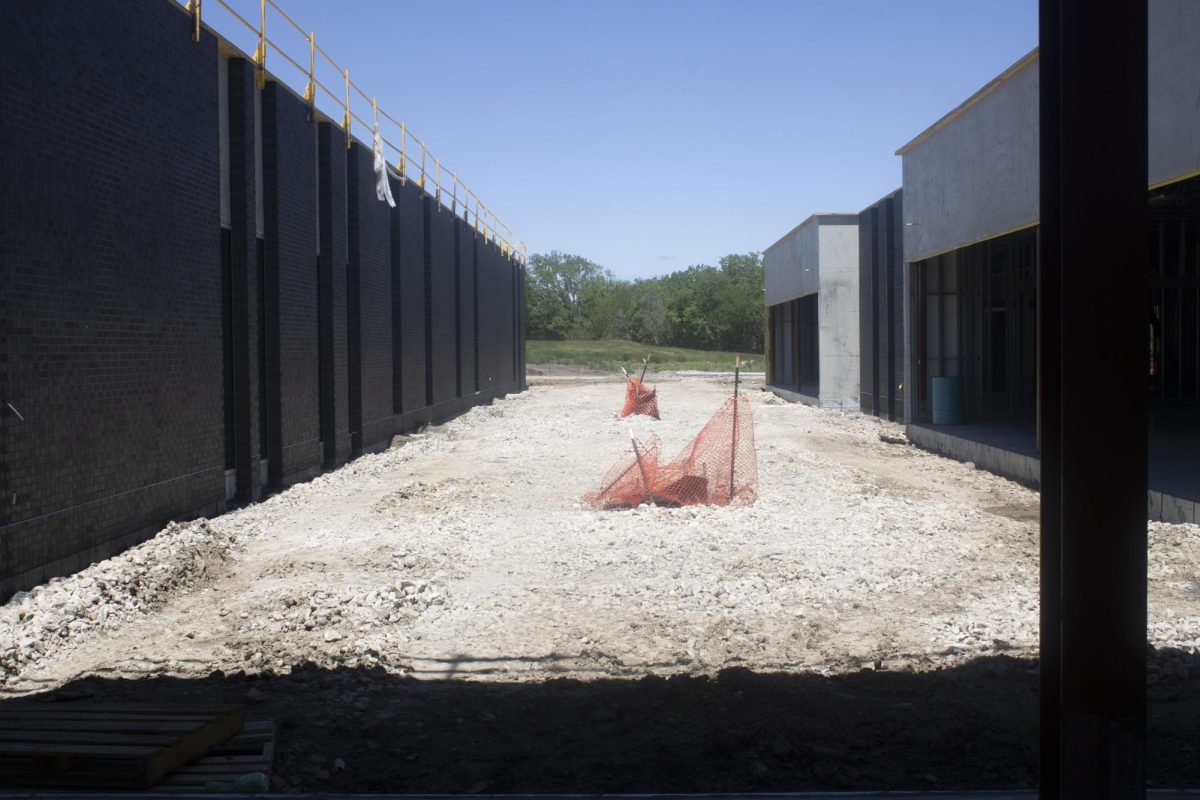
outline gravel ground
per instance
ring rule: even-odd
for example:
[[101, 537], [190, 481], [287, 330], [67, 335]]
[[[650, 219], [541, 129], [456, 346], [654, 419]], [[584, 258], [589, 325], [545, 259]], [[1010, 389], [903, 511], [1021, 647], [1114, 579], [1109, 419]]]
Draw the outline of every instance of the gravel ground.
[[[759, 460], [759, 501], [752, 507], [594, 511], [578, 500], [628, 448], [628, 431], [660, 437], [669, 456], [692, 437], [731, 391], [729, 382], [685, 380], [661, 386], [662, 421], [617, 418], [623, 389], [608, 383], [540, 386], [397, 442], [394, 447], [218, 519], [170, 526], [139, 548], [17, 597], [0, 609], [0, 697], [237, 700], [280, 722], [276, 789], [364, 791], [674, 791], [827, 788], [1013, 788], [1033, 784], [1036, 769], [1037, 495], [1014, 483], [896, 442], [903, 430], [867, 417], [789, 405], [751, 385]], [[1150, 529], [1151, 780], [1162, 786], [1200, 783], [1193, 744], [1200, 715], [1200, 527], [1156, 524]]]

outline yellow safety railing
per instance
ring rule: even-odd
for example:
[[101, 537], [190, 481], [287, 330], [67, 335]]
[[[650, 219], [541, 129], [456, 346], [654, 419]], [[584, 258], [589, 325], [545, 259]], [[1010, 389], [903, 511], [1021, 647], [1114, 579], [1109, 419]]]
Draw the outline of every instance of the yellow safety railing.
[[[444, 207], [469, 224], [488, 241], [495, 242], [504, 254], [524, 265], [527, 256], [525, 242], [516, 240], [510, 228], [498, 218], [458, 176], [430, 152], [426, 143], [414, 135], [404, 120], [395, 118], [379, 107], [377, 100], [351, 79], [349, 69], [340, 65], [317, 43], [315, 33], [306, 30], [289, 16], [274, 0], [259, 0], [258, 26], [237, 11], [225, 0], [210, 0], [253, 35], [256, 44], [252, 60], [256, 68], [256, 84], [260, 90], [266, 85], [269, 52], [274, 65], [278, 56], [282, 64], [295, 70], [305, 83], [303, 97], [308, 104], [310, 119], [315, 121], [319, 112], [319, 98], [324, 98], [326, 108], [337, 111], [337, 116], [327, 115], [343, 129], [348, 149], [356, 132], [361, 132], [369, 143], [378, 132], [387, 159], [402, 183], [414, 179], [421, 189], [435, 199], [439, 213]], [[307, 49], [307, 66], [278, 42], [276, 17], [285, 24], [281, 30], [299, 35]], [[193, 41], [199, 41], [201, 26], [209, 21], [204, 17], [203, 0], [186, 0], [187, 9], [193, 16]], [[369, 121], [354, 109], [355, 96], [368, 108]], [[320, 78], [331, 69], [337, 82], [332, 87]], [[276, 72], [272, 74], [275, 79], [285, 83]], [[268, 36], [268, 30], [277, 36], [274, 40]]]

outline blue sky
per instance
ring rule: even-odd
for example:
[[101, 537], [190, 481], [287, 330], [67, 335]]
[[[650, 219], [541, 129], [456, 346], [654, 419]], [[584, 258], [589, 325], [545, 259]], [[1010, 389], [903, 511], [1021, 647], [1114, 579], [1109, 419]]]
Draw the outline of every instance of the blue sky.
[[[761, 251], [814, 211], [858, 211], [900, 185], [900, 160], [893, 152], [1036, 45], [1036, 0], [792, 0], [788, 2], [648, 0], [485, 0], [422, 2], [403, 0], [279, 0], [279, 4], [321, 44], [381, 106], [404, 120], [534, 251], [555, 249], [583, 255], [628, 278], [665, 273], [734, 252]], [[221, 32], [232, 26], [214, 2], [205, 6], [206, 18]], [[257, 22], [258, 2], [229, 0]]]

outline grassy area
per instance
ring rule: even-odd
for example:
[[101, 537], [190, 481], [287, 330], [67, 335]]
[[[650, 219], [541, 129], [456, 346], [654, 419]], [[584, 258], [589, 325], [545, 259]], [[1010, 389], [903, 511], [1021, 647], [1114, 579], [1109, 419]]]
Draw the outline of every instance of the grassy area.
[[542, 341], [528, 340], [527, 345], [527, 363], [531, 365], [542, 364], [555, 364], [572, 365], [600, 371], [618, 371], [622, 365], [631, 370], [649, 353], [651, 371], [696, 370], [733, 370], [736, 355], [754, 361], [747, 369], [761, 372], [764, 363], [762, 354], [755, 354], [694, 350], [684, 348], [658, 347], [625, 340], [586, 340]]

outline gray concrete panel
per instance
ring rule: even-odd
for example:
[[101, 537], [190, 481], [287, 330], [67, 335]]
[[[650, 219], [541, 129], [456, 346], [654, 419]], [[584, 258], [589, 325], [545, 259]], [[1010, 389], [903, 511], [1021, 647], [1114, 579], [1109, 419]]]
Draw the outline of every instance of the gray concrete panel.
[[770, 306], [818, 291], [819, 283], [819, 266], [818, 217], [809, 218], [764, 251], [763, 258], [766, 306]]
[[1200, 169], [1200, 3], [1195, 0], [1154, 0], [1149, 5], [1149, 99], [1149, 181], [1152, 185], [1194, 174]]
[[819, 258], [818, 330], [820, 372], [819, 399], [823, 407], [854, 409], [859, 407], [860, 372], [859, 365], [859, 245], [857, 224], [823, 224], [819, 226]]
[[[910, 262], [1034, 224], [1038, 219], [1038, 60], [1036, 55], [1014, 71], [998, 79], [902, 149], [905, 194], [905, 261]], [[1152, 0], [1149, 9], [1149, 184], [1154, 185], [1194, 175], [1200, 170], [1200, 26], [1200, 3], [1193, 0]]]
[[967, 108], [903, 152], [904, 222], [905, 261], [913, 261], [1036, 223], [1038, 215], [1038, 63], [1035, 57], [992, 88]]
[[859, 404], [859, 249], [858, 218], [856, 214], [816, 214], [806, 220], [766, 250], [763, 255], [766, 290], [766, 302], [769, 307], [800, 297], [816, 294], [819, 393], [816, 402], [825, 407], [857, 409]]

